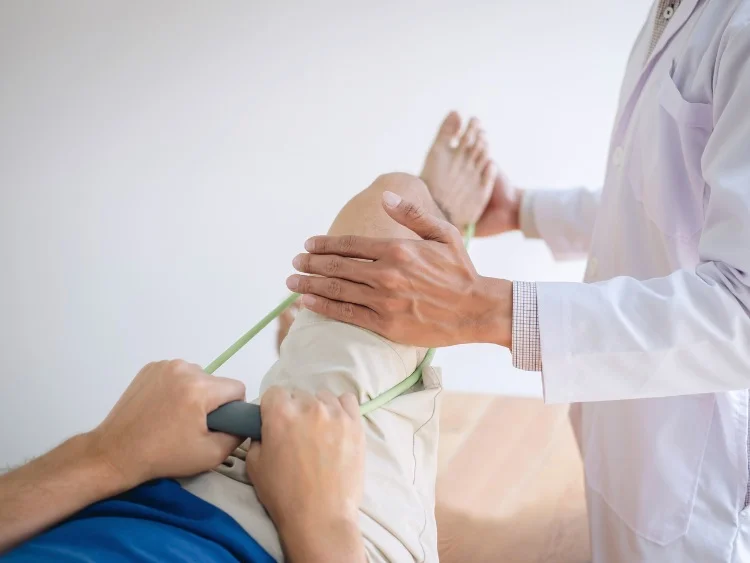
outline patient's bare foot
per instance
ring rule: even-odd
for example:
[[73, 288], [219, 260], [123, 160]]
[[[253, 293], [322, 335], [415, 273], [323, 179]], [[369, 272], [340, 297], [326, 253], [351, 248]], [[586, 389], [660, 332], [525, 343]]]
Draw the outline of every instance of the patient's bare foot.
[[427, 185], [433, 198], [452, 223], [458, 227], [462, 228], [477, 221], [488, 203], [496, 173], [495, 167], [488, 155], [486, 138], [477, 118], [471, 118], [463, 134], [459, 137], [461, 130], [461, 120], [457, 112], [450, 112], [442, 123], [435, 140], [427, 155], [421, 177]]

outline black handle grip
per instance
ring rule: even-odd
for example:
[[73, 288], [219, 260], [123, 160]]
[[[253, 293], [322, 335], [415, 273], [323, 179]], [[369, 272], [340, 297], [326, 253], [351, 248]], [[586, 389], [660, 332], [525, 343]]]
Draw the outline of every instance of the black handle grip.
[[262, 423], [260, 409], [258, 405], [241, 401], [236, 401], [225, 404], [207, 415], [207, 425], [210, 430], [218, 431], [257, 441], [261, 441], [261, 427]]

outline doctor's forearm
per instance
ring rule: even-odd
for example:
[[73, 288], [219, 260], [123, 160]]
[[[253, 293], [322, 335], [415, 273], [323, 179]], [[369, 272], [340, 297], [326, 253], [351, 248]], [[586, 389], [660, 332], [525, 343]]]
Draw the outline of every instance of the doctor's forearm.
[[750, 291], [741, 283], [742, 275], [721, 264], [705, 263], [695, 272], [682, 270], [665, 277], [642, 281], [623, 276], [595, 284], [569, 283], [537, 283], [542, 358], [544, 369], [545, 398], [549, 402], [580, 402], [646, 398], [731, 391], [750, 388]]
[[[599, 401], [727, 392], [750, 388], [750, 255], [747, 242], [750, 238], [750, 165], [747, 148], [750, 144], [750, 120], [746, 111], [750, 87], [750, 28], [744, 23], [728, 36], [713, 91], [710, 134], [698, 162], [701, 175], [700, 234], [697, 242], [694, 238], [671, 240], [671, 229], [654, 242], [655, 248], [643, 247], [645, 273], [674, 268], [673, 261], [660, 258], [696, 251], [699, 262], [693, 270], [682, 269], [665, 276], [641, 281], [624, 276], [590, 284], [539, 283], [537, 289], [545, 394], [547, 402]], [[609, 262], [607, 276], [623, 271], [626, 260], [609, 247], [601, 247], [599, 261]], [[675, 198], [675, 209], [664, 209], [664, 213], [680, 214], [681, 207]], [[635, 262], [629, 266], [634, 273], [642, 269]], [[668, 227], [654, 221], [654, 230]], [[687, 199], [688, 191], [679, 191]]]
[[522, 198], [519, 219], [521, 230], [527, 238], [543, 239], [557, 260], [584, 259], [589, 249], [596, 215], [600, 200], [600, 191], [593, 191], [583, 188], [562, 189], [545, 189], [525, 190]]

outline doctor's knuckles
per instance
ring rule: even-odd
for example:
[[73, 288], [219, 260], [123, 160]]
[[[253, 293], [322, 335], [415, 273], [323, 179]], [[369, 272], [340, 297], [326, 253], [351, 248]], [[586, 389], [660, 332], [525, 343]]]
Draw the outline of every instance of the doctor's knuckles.
[[373, 331], [391, 340], [417, 346], [433, 347], [472, 342], [491, 342], [507, 346], [510, 340], [511, 283], [505, 280], [495, 280], [478, 275], [465, 249], [461, 233], [450, 223], [430, 214], [419, 205], [384, 193], [384, 208], [391, 217], [420, 236], [424, 240], [384, 239], [354, 236], [320, 236], [309, 239], [305, 245], [308, 254], [300, 254], [292, 261], [296, 270], [313, 276], [293, 275], [287, 281], [288, 288], [304, 295], [302, 303], [314, 312]]

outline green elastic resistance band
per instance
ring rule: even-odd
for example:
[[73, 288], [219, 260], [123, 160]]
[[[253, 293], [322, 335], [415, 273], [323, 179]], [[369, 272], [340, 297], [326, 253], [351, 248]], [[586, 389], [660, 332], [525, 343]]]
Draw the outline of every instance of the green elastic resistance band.
[[[290, 306], [301, 297], [294, 292], [283, 301], [207, 366], [203, 369], [207, 374], [212, 374]], [[424, 369], [430, 365], [436, 351], [434, 348], [430, 348], [423, 359], [412, 374], [397, 384], [376, 397], [360, 405], [360, 415], [365, 415], [381, 407], [407, 391], [421, 380]], [[475, 233], [475, 225], [471, 224], [466, 228], [464, 236], [464, 244], [467, 248]]]
[[299, 294], [293, 293], [282, 302], [235, 342], [226, 350], [208, 365], [204, 370], [207, 374], [212, 374], [251, 340], [290, 306], [301, 296]]

